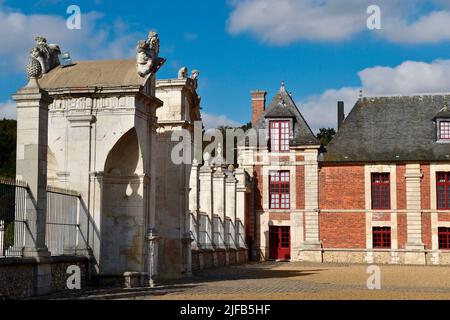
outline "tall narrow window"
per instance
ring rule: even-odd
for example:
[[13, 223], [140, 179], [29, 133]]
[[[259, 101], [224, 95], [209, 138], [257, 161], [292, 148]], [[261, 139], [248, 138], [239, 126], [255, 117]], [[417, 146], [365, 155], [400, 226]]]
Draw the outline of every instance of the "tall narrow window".
[[276, 152], [285, 152], [289, 151], [290, 127], [290, 121], [270, 121], [270, 135], [271, 151]]
[[437, 196], [437, 203], [438, 209], [445, 210], [446, 210], [450, 209], [450, 173], [444, 172], [440, 172], [438, 173], [437, 174], [436, 186]]
[[371, 179], [372, 191], [372, 209], [377, 210], [390, 210], [390, 173], [372, 173]]
[[391, 228], [389, 227], [373, 227], [373, 248], [378, 249], [382, 249], [391, 248]]
[[448, 250], [450, 250], [450, 228], [444, 227], [439, 227], [438, 230], [438, 235], [439, 249]]
[[270, 198], [270, 209], [290, 209], [290, 175], [289, 171], [271, 171], [270, 174], [270, 184], [269, 188]]

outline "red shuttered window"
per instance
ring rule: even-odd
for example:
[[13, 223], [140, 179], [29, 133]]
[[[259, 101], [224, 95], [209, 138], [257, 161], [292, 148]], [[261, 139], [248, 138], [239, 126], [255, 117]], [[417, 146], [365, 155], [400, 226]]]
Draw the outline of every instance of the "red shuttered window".
[[290, 121], [270, 121], [270, 146], [272, 152], [289, 152], [290, 128]]
[[450, 250], [450, 228], [444, 227], [439, 227], [438, 229], [438, 233], [439, 249], [444, 250]]
[[270, 174], [270, 184], [269, 188], [270, 198], [270, 209], [290, 209], [290, 175], [289, 171], [271, 171]]
[[390, 173], [372, 173], [371, 179], [372, 189], [372, 209], [377, 210], [390, 210]]
[[373, 248], [378, 249], [392, 248], [391, 247], [391, 228], [389, 227], [373, 227]]
[[437, 172], [437, 184], [436, 188], [437, 194], [437, 203], [438, 209], [445, 210], [446, 210], [450, 209], [450, 173], [443, 172], [439, 172], [438, 174]]

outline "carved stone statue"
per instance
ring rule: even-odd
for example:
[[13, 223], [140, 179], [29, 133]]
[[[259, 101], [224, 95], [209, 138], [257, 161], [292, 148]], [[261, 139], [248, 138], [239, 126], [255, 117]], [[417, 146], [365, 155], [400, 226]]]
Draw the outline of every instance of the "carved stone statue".
[[198, 88], [198, 84], [199, 72], [198, 70], [192, 70], [191, 75], [190, 79], [191, 78], [194, 82], [194, 86], [196, 90]]
[[188, 69], [187, 67], [183, 67], [179, 69], [178, 74], [178, 79], [182, 80], [183, 79], [187, 79], [188, 75]]
[[[62, 53], [58, 45], [52, 44], [48, 44], [46, 38], [39, 36], [35, 38], [36, 43], [36, 47], [30, 50], [30, 54], [29, 61], [27, 68], [27, 72], [28, 78], [40, 78], [44, 74], [56, 67], [60, 64], [58, 55]], [[38, 67], [36, 63], [39, 63], [40, 67]]]
[[137, 45], [136, 64], [137, 72], [141, 77], [145, 77], [151, 73], [156, 73], [159, 69], [164, 63], [165, 59], [159, 57], [160, 42], [158, 34], [153, 31], [149, 31], [148, 41], [140, 40]]

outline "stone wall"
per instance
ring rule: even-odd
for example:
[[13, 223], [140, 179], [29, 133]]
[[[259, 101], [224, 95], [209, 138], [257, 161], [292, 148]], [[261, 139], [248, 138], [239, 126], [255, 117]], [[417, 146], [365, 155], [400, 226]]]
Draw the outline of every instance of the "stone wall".
[[[21, 299], [31, 297], [35, 295], [36, 270], [38, 263], [36, 259], [32, 258], [2, 258], [0, 261], [0, 300], [5, 299]], [[51, 292], [63, 291], [67, 289], [66, 284], [68, 276], [67, 272], [67, 268], [72, 265], [79, 266], [81, 271], [81, 286], [82, 288], [90, 284], [90, 264], [88, 258], [78, 257], [53, 257], [48, 260], [51, 270]]]

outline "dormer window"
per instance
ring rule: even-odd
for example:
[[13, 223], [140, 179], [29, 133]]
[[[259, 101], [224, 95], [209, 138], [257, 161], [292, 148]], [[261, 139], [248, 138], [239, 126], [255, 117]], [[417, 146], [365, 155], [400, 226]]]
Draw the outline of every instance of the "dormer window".
[[290, 120], [271, 120], [270, 123], [270, 136], [271, 152], [289, 152], [290, 130]]
[[438, 122], [439, 124], [439, 131], [438, 136], [440, 141], [445, 141], [450, 142], [450, 121], [446, 120], [442, 120]]

